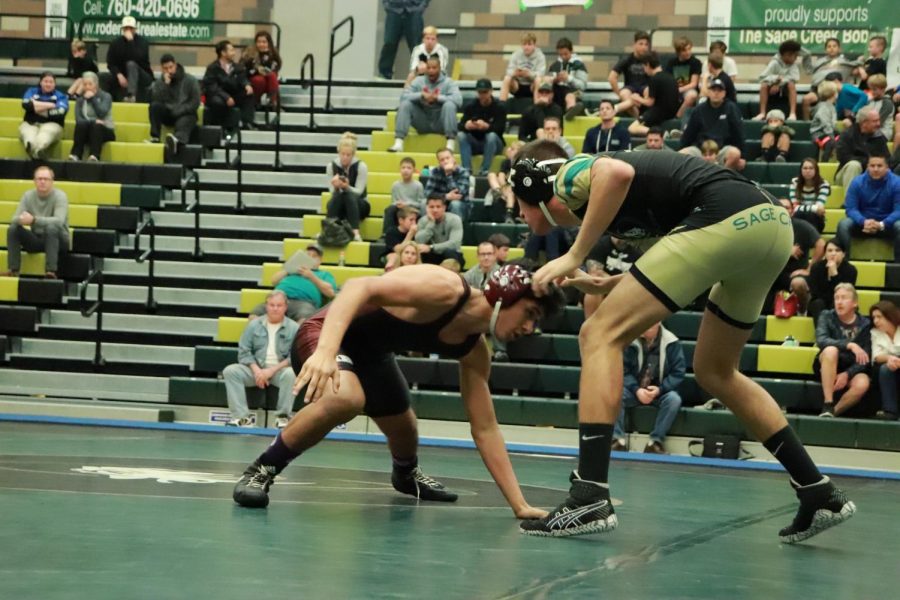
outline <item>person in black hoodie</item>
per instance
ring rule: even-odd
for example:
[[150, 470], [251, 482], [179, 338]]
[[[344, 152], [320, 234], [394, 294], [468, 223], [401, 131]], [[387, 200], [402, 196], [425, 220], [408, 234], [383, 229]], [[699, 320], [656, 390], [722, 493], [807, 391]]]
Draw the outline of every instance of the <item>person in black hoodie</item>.
[[166, 54], [161, 57], [161, 75], [151, 88], [151, 101], [149, 107], [150, 133], [151, 142], [160, 142], [161, 125], [174, 126], [175, 131], [167, 136], [166, 143], [172, 153], [177, 153], [179, 144], [187, 144], [193, 130], [197, 123], [197, 110], [200, 104], [200, 87], [195, 77], [185, 72], [183, 66], [177, 63], [171, 54]]
[[110, 91], [114, 99], [122, 99], [126, 102], [135, 102], [139, 96], [143, 96], [153, 80], [153, 72], [149, 62], [149, 44], [146, 38], [136, 33], [137, 22], [133, 16], [127, 16], [122, 19], [121, 36], [110, 43], [107, 54], [108, 69], [113, 78]]
[[244, 66], [235, 60], [236, 50], [229, 41], [223, 40], [215, 45], [217, 60], [208, 65], [201, 84], [206, 98], [206, 109], [204, 113], [204, 124], [223, 126], [227, 135], [238, 128], [239, 124], [248, 129], [255, 129], [254, 121], [255, 115], [255, 97]]
[[489, 172], [492, 159], [503, 149], [504, 143], [503, 135], [505, 131], [507, 111], [505, 105], [497, 101], [492, 95], [492, 84], [490, 79], [478, 79], [476, 84], [477, 98], [464, 107], [463, 116], [459, 123], [459, 132], [457, 138], [464, 168], [472, 173], [472, 154], [483, 154], [482, 163], [477, 175], [486, 176]]
[[81, 95], [83, 91], [83, 82], [82, 77], [83, 73], [88, 72], [98, 73], [98, 68], [96, 63], [92, 58], [87, 55], [87, 48], [85, 42], [79, 39], [75, 39], [71, 45], [71, 55], [68, 60], [66, 76], [74, 80], [68, 89], [68, 94], [70, 98], [76, 97]]
[[697, 106], [690, 116], [681, 139], [681, 152], [695, 156], [701, 156], [700, 147], [703, 142], [709, 139], [714, 140], [721, 149], [719, 153], [719, 163], [736, 171], [742, 171], [747, 162], [741, 157], [743, 146], [743, 126], [739, 108], [736, 104], [726, 98], [726, 86], [719, 78], [708, 83], [708, 101]]

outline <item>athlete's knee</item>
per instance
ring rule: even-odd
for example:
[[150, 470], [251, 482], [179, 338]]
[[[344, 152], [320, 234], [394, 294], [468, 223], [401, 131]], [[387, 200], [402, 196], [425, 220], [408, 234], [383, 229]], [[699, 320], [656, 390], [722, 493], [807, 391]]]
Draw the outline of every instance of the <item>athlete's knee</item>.
[[363, 402], [356, 398], [342, 393], [336, 394], [327, 394], [319, 400], [321, 410], [329, 421], [337, 423], [343, 423], [348, 421], [362, 412]]
[[582, 354], [590, 353], [602, 347], [617, 347], [622, 350], [631, 340], [625, 340], [620, 328], [604, 313], [599, 313], [583, 322], [579, 332], [579, 344]]

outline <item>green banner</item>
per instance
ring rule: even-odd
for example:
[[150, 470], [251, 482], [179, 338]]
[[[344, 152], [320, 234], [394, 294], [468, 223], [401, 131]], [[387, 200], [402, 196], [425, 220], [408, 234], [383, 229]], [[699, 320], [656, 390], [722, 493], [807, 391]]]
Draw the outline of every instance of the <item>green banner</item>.
[[843, 52], [848, 56], [866, 53], [868, 38], [875, 34], [889, 35], [891, 28], [900, 27], [900, 11], [896, 2], [889, 0], [727, 0], [708, 0], [708, 26], [747, 27], [737, 31], [710, 31], [710, 41], [717, 39], [725, 40], [731, 53], [774, 53], [780, 43], [789, 39], [796, 39], [805, 47], [815, 53], [821, 50], [827, 38], [834, 37], [841, 40]]
[[[83, 39], [94, 40], [108, 40], [120, 35], [121, 21], [124, 16], [134, 16], [138, 23], [138, 33], [151, 40], [210, 41], [213, 37], [213, 24], [204, 22], [214, 20], [215, 0], [68, 0], [68, 15], [75, 25], [77, 35]], [[78, 30], [81, 19], [86, 17], [83, 31]]]

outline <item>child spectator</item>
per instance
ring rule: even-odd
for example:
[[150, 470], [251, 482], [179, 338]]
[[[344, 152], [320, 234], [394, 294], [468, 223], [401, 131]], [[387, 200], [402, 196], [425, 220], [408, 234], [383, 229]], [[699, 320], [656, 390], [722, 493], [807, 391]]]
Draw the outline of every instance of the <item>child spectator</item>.
[[692, 43], [690, 39], [684, 36], [676, 38], [673, 45], [676, 55], [668, 61], [665, 70], [673, 76], [677, 84], [681, 102], [675, 117], [681, 118], [686, 110], [696, 104], [699, 94], [699, 85], [702, 68], [701, 62], [692, 53]]
[[[720, 54], [722, 57], [722, 69], [732, 81], [736, 81], [738, 74], [738, 70], [735, 61], [731, 57], [727, 56], [727, 45], [722, 41], [716, 41], [710, 42], [709, 49], [709, 55], [716, 54]], [[709, 74], [708, 67], [704, 64], [704, 69], [701, 74], [701, 78], [705, 78]]]
[[707, 139], [701, 144], [700, 149], [701, 157], [706, 161], [714, 164], [719, 162], [719, 157], [720, 149], [715, 140]]
[[823, 310], [834, 309], [834, 300], [836, 287], [840, 284], [856, 285], [858, 273], [856, 267], [848, 261], [844, 246], [836, 237], [827, 242], [823, 259], [813, 263], [808, 277], [809, 299], [807, 314], [816, 321]]
[[835, 125], [837, 121], [837, 114], [835, 106], [839, 85], [832, 81], [823, 81], [818, 87], [818, 95], [819, 101], [816, 105], [810, 129], [812, 140], [818, 147], [820, 151], [820, 161], [829, 162], [838, 137], [835, 132]]
[[438, 42], [438, 31], [436, 27], [428, 25], [424, 28], [422, 34], [422, 43], [411, 50], [410, 69], [405, 85], [408, 86], [416, 76], [424, 75], [428, 58], [435, 56], [439, 57], [441, 72], [446, 74], [449, 64], [449, 52], [447, 48]]
[[820, 173], [818, 162], [812, 158], [807, 158], [802, 161], [799, 175], [792, 179], [789, 190], [789, 199], [792, 217], [806, 221], [813, 225], [820, 234], [823, 230], [825, 223], [826, 203], [831, 191], [829, 182], [823, 178]]
[[[647, 108], [638, 118], [629, 125], [628, 130], [631, 135], [638, 136], [645, 136], [650, 127], [663, 125], [667, 120], [677, 116], [680, 102], [678, 85], [672, 74], [662, 69], [657, 54], [651, 51], [642, 55], [639, 60], [649, 78], [647, 90], [643, 96], [632, 95], [628, 101], [622, 103], [634, 102]], [[616, 113], [624, 111], [620, 104], [617, 108]]]
[[491, 234], [487, 241], [491, 242], [494, 246], [496, 248], [497, 262], [501, 267], [507, 262], [511, 243], [510, 239], [502, 233], [498, 233]]
[[396, 214], [397, 220], [385, 235], [385, 270], [390, 270], [398, 265], [398, 261], [402, 263], [403, 248], [410, 243], [416, 246], [416, 258], [420, 262], [418, 247], [415, 242], [415, 236], [418, 231], [417, 221], [419, 214], [419, 210], [411, 206], [407, 206], [398, 210]]
[[70, 98], [74, 98], [80, 96], [83, 91], [83, 84], [82, 75], [86, 72], [98, 73], [98, 68], [96, 62], [91, 58], [87, 56], [87, 48], [85, 42], [79, 39], [74, 39], [71, 45], [71, 55], [68, 60], [66, 77], [74, 79], [67, 92]]
[[708, 56], [704, 74], [701, 79], [700, 96], [699, 102], [703, 102], [707, 98], [709, 83], [717, 78], [724, 84], [726, 93], [726, 98], [733, 102], [737, 102], [737, 93], [733, 80], [725, 71], [723, 67], [725, 58], [721, 52], [713, 52]]
[[581, 97], [587, 85], [588, 75], [586, 68], [582, 60], [573, 53], [573, 43], [567, 38], [561, 38], [556, 45], [558, 59], [551, 64], [544, 81], [549, 82], [553, 85], [554, 97], [554, 103], [565, 109], [565, 120], [571, 120], [586, 113]]
[[383, 221], [383, 234], [396, 225], [398, 220], [398, 210], [409, 207], [421, 212], [425, 199], [424, 187], [419, 181], [413, 178], [416, 166], [415, 160], [410, 157], [404, 157], [400, 163], [400, 180], [393, 183], [391, 190], [391, 204], [385, 209]]
[[796, 62], [801, 49], [800, 43], [795, 40], [787, 40], [780, 45], [777, 53], [759, 77], [760, 84], [759, 103], [759, 113], [753, 120], [763, 120], [767, 112], [768, 105], [770, 98], [787, 99], [789, 110], [789, 120], [796, 120], [796, 84], [800, 77], [799, 68]]
[[453, 152], [445, 148], [437, 151], [436, 156], [439, 162], [439, 167], [432, 169], [427, 183], [425, 187], [425, 195], [427, 199], [439, 198], [450, 204], [446, 210], [460, 217], [463, 222], [467, 221], [471, 206], [469, 199], [470, 172], [456, 164]]
[[868, 42], [868, 50], [869, 56], [864, 60], [862, 65], [857, 68], [854, 73], [860, 80], [859, 88], [863, 90], [868, 89], [868, 78], [874, 75], [879, 74], [887, 76], [887, 63], [884, 57], [887, 47], [887, 40], [883, 35], [872, 36]]
[[761, 141], [761, 156], [756, 160], [768, 162], [786, 162], [792, 138], [795, 134], [795, 130], [785, 125], [784, 112], [778, 109], [769, 110], [766, 116], [767, 124], [762, 128]]
[[868, 80], [868, 87], [871, 98], [868, 105], [877, 109], [881, 120], [881, 126], [880, 128], [886, 139], [891, 139], [893, 134], [894, 117], [896, 109], [891, 99], [886, 96], [887, 84], [887, 80], [885, 76], [881, 74], [874, 74]]
[[832, 81], [837, 85], [838, 92], [835, 107], [838, 119], [843, 121], [845, 128], [850, 126], [854, 121], [859, 110], [867, 104], [869, 100], [868, 95], [852, 84], [844, 83], [840, 73], [834, 72], [826, 76], [826, 81]]
[[330, 178], [330, 183], [332, 196], [327, 205], [327, 217], [333, 218], [347, 219], [353, 231], [355, 241], [362, 241], [360, 230], [360, 221], [369, 216], [370, 206], [366, 196], [367, 192], [366, 188], [368, 173], [367, 164], [356, 157], [357, 142], [355, 133], [345, 132], [340, 139], [337, 146], [338, 154], [337, 160], [331, 161], [325, 169]]
[[884, 300], [877, 303], [870, 308], [870, 318], [872, 322], [871, 338], [872, 348], [872, 360], [873, 366], [877, 371], [881, 396], [881, 409], [876, 414], [876, 419], [894, 421], [898, 419], [898, 399], [900, 399], [900, 309], [890, 301]]
[[[651, 42], [649, 34], [644, 31], [637, 31], [634, 35], [634, 44], [631, 53], [622, 57], [614, 66], [610, 72], [608, 78], [612, 92], [618, 95], [622, 103], [626, 103], [633, 95], [642, 96], [644, 91], [648, 84], [649, 78], [646, 74], [642, 64], [638, 61], [639, 57], [649, 51]], [[638, 117], [638, 107], [633, 103], [629, 103], [622, 108], [627, 108], [630, 116]], [[624, 73], [624, 86], [620, 87], [618, 77]]]
[[833, 73], [840, 73], [842, 80], [849, 78], [858, 63], [848, 60], [841, 52], [841, 44], [837, 38], [828, 38], [825, 43], [825, 55], [813, 60], [809, 52], [804, 49], [802, 51], [802, 64], [805, 72], [812, 75], [811, 84], [811, 91], [804, 95], [802, 102], [802, 115], [805, 120], [809, 120], [812, 106], [819, 101], [816, 93], [818, 85], [829, 75]]
[[278, 72], [282, 66], [282, 60], [275, 46], [270, 33], [266, 31], [261, 31], [256, 34], [254, 45], [246, 48], [242, 57], [242, 62], [246, 68], [249, 80], [252, 87], [256, 104], [263, 104], [263, 96], [267, 96], [264, 102], [272, 106], [277, 106], [279, 94], [279, 85]]
[[631, 137], [626, 126], [616, 121], [615, 116], [616, 112], [613, 102], [606, 99], [600, 101], [598, 113], [600, 118], [600, 123], [586, 132], [581, 151], [583, 153], [597, 154], [603, 152], [626, 150], [631, 149]]
[[501, 86], [500, 100], [505, 102], [511, 93], [515, 97], [534, 97], [536, 101], [537, 86], [546, 69], [546, 59], [542, 51], [536, 47], [536, 37], [534, 33], [529, 32], [523, 35], [521, 42], [521, 49], [515, 51], [509, 61], [506, 73]]
[[486, 204], [490, 205], [494, 202], [502, 199], [506, 208], [505, 223], [515, 223], [515, 218], [517, 209], [516, 200], [508, 180], [511, 169], [512, 161], [518, 151], [524, 146], [524, 142], [517, 140], [508, 146], [504, 151], [506, 158], [502, 161], [498, 173], [488, 172], [488, 182], [490, 190], [486, 198]]

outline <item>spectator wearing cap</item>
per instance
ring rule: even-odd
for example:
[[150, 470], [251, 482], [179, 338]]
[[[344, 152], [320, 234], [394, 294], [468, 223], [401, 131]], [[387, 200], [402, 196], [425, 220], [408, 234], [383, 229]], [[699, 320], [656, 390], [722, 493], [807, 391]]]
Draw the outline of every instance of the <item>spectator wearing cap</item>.
[[599, 124], [591, 128], [586, 132], [581, 151], [583, 153], [597, 154], [601, 152], [627, 150], [631, 148], [631, 137], [626, 126], [615, 119], [616, 112], [613, 102], [607, 99], [600, 102], [598, 113], [600, 120]]
[[543, 82], [538, 87], [537, 95], [534, 104], [528, 107], [522, 114], [519, 129], [518, 138], [523, 141], [530, 141], [543, 137], [543, 125], [547, 117], [555, 117], [562, 122], [563, 116], [563, 109], [553, 102], [553, 83]]
[[865, 106], [858, 111], [854, 124], [843, 130], [835, 145], [835, 153], [840, 164], [834, 180], [848, 189], [853, 180], [861, 174], [867, 163], [870, 155], [875, 154], [889, 156], [887, 141], [880, 129], [881, 122], [878, 110], [870, 106]]
[[850, 245], [851, 236], [867, 238], [872, 237], [894, 239], [894, 262], [900, 262], [900, 177], [889, 170], [887, 153], [873, 153], [868, 157], [867, 172], [853, 179], [846, 191], [845, 204], [847, 217], [841, 220], [837, 229], [837, 237], [843, 247], [849, 249], [852, 257], [852, 249]]
[[415, 78], [401, 96], [396, 118], [394, 144], [387, 150], [391, 152], [402, 152], [410, 127], [414, 127], [418, 133], [442, 133], [447, 137], [446, 148], [453, 151], [458, 130], [457, 126], [456, 111], [462, 104], [462, 97], [456, 83], [441, 71], [440, 60], [437, 56], [427, 58], [425, 74]]
[[552, 83], [554, 94], [554, 103], [565, 109], [565, 119], [570, 120], [585, 114], [585, 106], [581, 100], [588, 81], [588, 74], [584, 63], [573, 51], [573, 43], [567, 38], [563, 37], [559, 39], [556, 45], [558, 57], [548, 68], [544, 81]]
[[726, 98], [726, 87], [722, 79], [714, 79], [708, 86], [708, 101], [698, 105], [690, 115], [681, 140], [681, 152], [702, 158], [701, 145], [708, 140], [713, 140], [720, 149], [718, 156], [718, 162], [729, 168], [740, 171], [744, 168], [746, 161], [742, 158], [743, 144], [743, 126], [739, 108], [736, 104]]
[[761, 156], [756, 160], [768, 162], [786, 162], [792, 139], [795, 134], [795, 130], [785, 124], [785, 114], [779, 109], [771, 109], [766, 116], [766, 122], [761, 131]]
[[[287, 317], [301, 323], [320, 309], [328, 301], [334, 298], [338, 290], [334, 277], [331, 273], [321, 270], [321, 264], [323, 252], [322, 248], [314, 243], [307, 247], [307, 253], [312, 260], [312, 267], [300, 266], [295, 273], [289, 273], [282, 269], [275, 273], [272, 278], [275, 289], [284, 293], [287, 298]], [[266, 314], [266, 303], [261, 303], [252, 310], [250, 316], [251, 320]]]
[[705, 102], [708, 96], [708, 86], [711, 81], [718, 79], [722, 81], [726, 90], [726, 98], [737, 103], [737, 94], [733, 79], [726, 71], [724, 67], [726, 60], [730, 60], [733, 64], [733, 59], [725, 57], [721, 51], [713, 51], [708, 56], [704, 71], [701, 78], [700, 93], [700, 102]]
[[112, 77], [111, 87], [110, 91], [114, 100], [123, 100], [127, 102], [134, 102], [146, 96], [146, 91], [152, 83], [154, 78], [153, 73], [149, 60], [149, 44], [147, 40], [136, 32], [137, 24], [136, 19], [132, 16], [126, 16], [122, 19], [121, 28], [121, 35], [110, 43], [107, 54], [108, 70]]
[[462, 119], [459, 123], [459, 132], [457, 136], [463, 167], [470, 172], [474, 172], [472, 166], [472, 155], [483, 154], [483, 159], [477, 176], [487, 176], [493, 158], [503, 149], [504, 142], [503, 137], [506, 125], [506, 106], [494, 99], [492, 84], [488, 78], [478, 79], [476, 86], [477, 98], [470, 102], [464, 107]]

